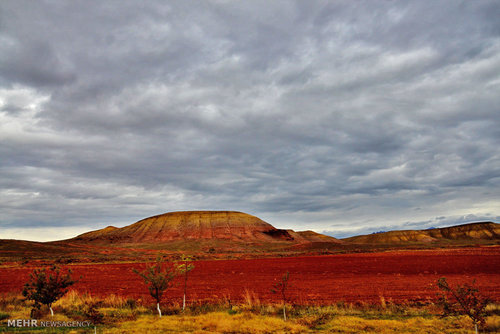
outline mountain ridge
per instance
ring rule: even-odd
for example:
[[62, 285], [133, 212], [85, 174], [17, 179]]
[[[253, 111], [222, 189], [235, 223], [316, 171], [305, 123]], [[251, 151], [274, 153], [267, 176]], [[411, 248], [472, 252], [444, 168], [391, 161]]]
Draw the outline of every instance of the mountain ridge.
[[364, 235], [355, 236], [347, 238], [339, 239], [349, 243], [362, 244], [396, 244], [412, 242], [429, 243], [444, 241], [475, 240], [496, 240], [500, 239], [500, 224], [492, 222], [475, 222], [446, 227], [421, 230], [397, 230]]
[[257, 217], [237, 211], [179, 211], [152, 216], [120, 228], [112, 226], [84, 233], [70, 239], [46, 242], [42, 242], [8, 239], [0, 240], [0, 263], [7, 261], [26, 263], [30, 261], [46, 261], [51, 259], [57, 263], [90, 262], [135, 261], [154, 257], [159, 254], [175, 259], [181, 254], [190, 254], [199, 259], [246, 258], [305, 255], [313, 255], [384, 251], [400, 249], [412, 250], [455, 247], [486, 246], [500, 247], [500, 224], [489, 222], [471, 223], [448, 227], [428, 230], [414, 230], [392, 231], [339, 239], [311, 231], [296, 231], [289, 229], [278, 229]]

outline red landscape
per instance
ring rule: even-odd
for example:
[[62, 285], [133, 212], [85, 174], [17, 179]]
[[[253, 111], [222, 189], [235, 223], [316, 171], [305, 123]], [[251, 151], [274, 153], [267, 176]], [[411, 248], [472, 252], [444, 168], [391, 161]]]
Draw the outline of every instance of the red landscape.
[[[111, 226], [82, 234], [70, 239], [51, 242], [36, 242], [17, 240], [0, 240], [0, 317], [7, 319], [26, 318], [39, 311], [41, 319], [55, 316], [66, 321], [93, 319], [101, 331], [114, 330], [133, 333], [154, 332], [159, 328], [165, 331], [232, 333], [308, 332], [312, 330], [322, 333], [343, 331], [348, 328], [357, 333], [367, 333], [376, 327], [385, 332], [386, 326], [393, 326], [396, 333], [411, 325], [427, 333], [456, 333], [456, 328], [473, 327], [471, 323], [460, 323], [465, 318], [441, 319], [438, 293], [443, 291], [443, 276], [454, 290], [471, 285], [478, 294], [471, 292], [467, 296], [481, 301], [486, 329], [491, 332], [498, 332], [496, 306], [500, 299], [500, 223], [480, 222], [428, 230], [391, 231], [340, 239], [310, 231], [297, 231], [277, 228], [254, 216], [234, 211], [189, 211], [168, 213], [147, 218], [121, 228]], [[29, 282], [24, 294], [33, 286], [51, 287], [50, 277], [60, 277], [59, 285], [63, 284], [66, 270], [71, 270], [70, 287], [75, 293], [64, 295], [54, 310], [46, 303], [41, 307], [26, 298], [21, 295], [24, 285]], [[185, 311], [183, 303], [186, 262], [178, 262], [183, 258], [195, 267], [188, 273]], [[162, 277], [170, 277], [172, 283], [160, 297], [157, 293]], [[63, 269], [61, 276], [51, 269], [54, 264]], [[44, 272], [34, 270], [47, 268], [49, 280]], [[243, 320], [250, 322], [247, 327], [241, 328]], [[161, 318], [161, 312], [170, 316]], [[285, 290], [275, 289], [285, 285]], [[290, 321], [285, 318], [289, 311]]]
[[[387, 301], [398, 303], [424, 302], [429, 299], [435, 298], [437, 290], [435, 285], [438, 278], [446, 276], [451, 284], [475, 281], [478, 287], [496, 301], [500, 301], [500, 246], [451, 249], [408, 251], [396, 251], [371, 253], [236, 260], [207, 260], [194, 262], [195, 268], [190, 274], [188, 284], [188, 298], [189, 302], [220, 301], [229, 298], [234, 301], [241, 301], [248, 295], [258, 298], [261, 302], [278, 301], [277, 297], [269, 292], [273, 282], [286, 271], [290, 271], [290, 294], [292, 303], [303, 304], [326, 304], [338, 302], [369, 303], [380, 303], [382, 297]], [[147, 289], [140, 277], [132, 272], [133, 268], [143, 269], [146, 264], [94, 264], [65, 266], [72, 269], [75, 277], [83, 277], [74, 287], [77, 291], [100, 295], [115, 294], [149, 300]], [[33, 267], [0, 267], [0, 293], [20, 292]], [[167, 291], [166, 302], [179, 301], [182, 295], [181, 284]]]

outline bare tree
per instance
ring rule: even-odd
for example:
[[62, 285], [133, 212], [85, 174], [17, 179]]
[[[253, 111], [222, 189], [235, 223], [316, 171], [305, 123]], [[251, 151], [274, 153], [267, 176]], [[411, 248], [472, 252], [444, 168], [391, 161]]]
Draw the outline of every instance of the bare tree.
[[164, 293], [168, 288], [172, 286], [173, 279], [177, 276], [177, 272], [176, 268], [172, 266], [168, 266], [162, 261], [161, 257], [157, 257], [156, 263], [150, 265], [146, 267], [146, 269], [140, 272], [136, 269], [132, 270], [137, 274], [142, 277], [145, 283], [148, 287], [149, 293], [155, 300], [157, 304], [157, 309], [160, 317], [162, 316], [161, 312], [160, 305], [161, 300]]
[[186, 300], [187, 284], [188, 276], [188, 272], [189, 272], [195, 268], [194, 264], [188, 263], [194, 260], [191, 257], [183, 255], [181, 259], [181, 263], [177, 265], [177, 269], [179, 273], [180, 274], [184, 276], [183, 306], [182, 309], [185, 310]]
[[33, 300], [35, 304], [34, 307], [39, 310], [41, 304], [48, 306], [52, 316], [55, 316], [52, 308], [52, 304], [66, 294], [68, 288], [76, 282], [71, 277], [71, 270], [68, 270], [65, 274], [61, 274], [60, 268], [54, 265], [49, 269], [35, 269], [30, 275], [30, 279], [24, 286], [22, 293], [27, 300]]
[[275, 294], [278, 293], [282, 296], [281, 297], [283, 305], [283, 317], [285, 322], [287, 320], [286, 313], [286, 309], [287, 297], [286, 293], [289, 286], [289, 273], [288, 271], [282, 276], [280, 281], [276, 282], [271, 290], [271, 292]]
[[438, 303], [443, 307], [443, 316], [460, 314], [468, 316], [473, 322], [476, 334], [478, 333], [478, 324], [480, 328], [485, 325], [486, 310], [485, 312], [486, 307], [490, 301], [490, 299], [481, 295], [478, 289], [475, 285], [475, 281], [470, 284], [459, 285], [454, 288], [450, 286], [444, 277], [443, 277], [438, 280], [437, 284], [438, 288], [442, 291], [439, 295]]

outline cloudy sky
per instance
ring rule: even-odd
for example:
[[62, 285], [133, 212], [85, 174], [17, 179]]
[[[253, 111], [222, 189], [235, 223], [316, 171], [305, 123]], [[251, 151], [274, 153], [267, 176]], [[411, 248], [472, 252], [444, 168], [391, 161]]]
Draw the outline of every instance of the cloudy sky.
[[481, 220], [500, 221], [500, 3], [496, 1], [89, 1], [39, 1], [5, 0], [0, 2], [0, 238], [55, 240], [109, 225], [124, 226], [151, 215], [180, 210], [236, 210], [256, 215], [279, 228], [310, 229], [341, 237], [381, 230], [436, 227]]

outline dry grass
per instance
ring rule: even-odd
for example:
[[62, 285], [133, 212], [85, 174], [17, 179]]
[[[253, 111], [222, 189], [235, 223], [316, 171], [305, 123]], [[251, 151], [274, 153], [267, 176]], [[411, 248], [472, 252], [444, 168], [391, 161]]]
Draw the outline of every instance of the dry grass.
[[156, 333], [160, 332], [193, 333], [302, 333], [307, 331], [307, 327], [293, 322], [285, 322], [278, 318], [253, 314], [248, 312], [232, 315], [226, 312], [213, 312], [196, 316], [188, 316], [178, 315], [160, 318], [153, 316], [148, 316], [142, 317], [136, 321], [125, 322], [114, 328], [105, 332], [112, 333]]
[[365, 319], [360, 317], [350, 316], [340, 316], [333, 319], [320, 328], [320, 332], [364, 333], [433, 333], [437, 334], [444, 333], [470, 333], [473, 327], [471, 322], [467, 319], [463, 317], [454, 319], [427, 318], [417, 317], [406, 319], [393, 320], [389, 319]]
[[261, 307], [261, 302], [257, 294], [253, 291], [246, 289], [245, 288], [243, 295], [244, 304], [242, 305], [246, 308], [244, 309], [254, 310]]
[[[71, 291], [54, 305], [55, 316], [51, 319], [47, 309], [42, 317], [46, 320], [67, 321], [96, 319], [97, 333], [151, 333], [164, 332], [187, 333], [330, 333], [334, 332], [355, 333], [472, 333], [472, 322], [466, 317], [440, 318], [438, 309], [432, 304], [424, 306], [396, 305], [382, 297], [378, 305], [357, 305], [340, 303], [336, 305], [320, 306], [308, 305], [288, 307], [289, 321], [284, 322], [281, 317], [281, 304], [263, 304], [255, 293], [246, 289], [243, 303], [229, 306], [229, 295], [219, 304], [193, 303], [183, 312], [179, 304], [162, 305], [164, 315], [160, 320], [153, 305], [143, 305], [141, 302], [113, 295], [100, 298], [88, 294]], [[0, 295], [0, 332], [6, 331], [7, 319], [29, 319], [31, 304], [18, 295]], [[484, 332], [495, 333], [500, 332], [500, 304], [490, 304], [487, 310], [489, 314]], [[53, 329], [36, 331], [42, 333], [51, 333]], [[72, 329], [78, 334], [86, 329]]]

